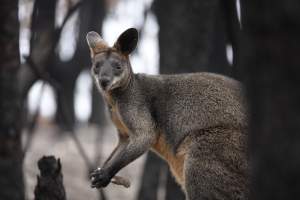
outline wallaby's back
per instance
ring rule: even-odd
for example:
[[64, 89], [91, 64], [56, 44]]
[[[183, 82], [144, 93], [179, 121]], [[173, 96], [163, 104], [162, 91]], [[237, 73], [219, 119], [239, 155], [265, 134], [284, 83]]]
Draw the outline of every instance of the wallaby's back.
[[246, 112], [240, 83], [230, 78], [211, 73], [194, 73], [192, 74], [168, 75], [151, 76], [139, 74], [135, 75], [139, 85], [141, 85], [141, 92], [145, 94], [150, 102], [152, 115], [157, 126], [166, 136], [167, 142], [175, 149], [185, 137], [186, 135], [195, 133], [200, 130], [217, 127], [232, 128], [236, 129], [245, 128], [246, 124]]

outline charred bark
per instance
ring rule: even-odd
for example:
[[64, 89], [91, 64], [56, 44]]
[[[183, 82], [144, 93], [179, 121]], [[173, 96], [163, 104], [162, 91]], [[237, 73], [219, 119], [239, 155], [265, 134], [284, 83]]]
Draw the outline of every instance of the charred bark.
[[300, 61], [299, 57], [300, 47], [300, 3], [296, 0], [279, 1], [241, 0], [243, 29], [242, 57], [242, 66], [245, 66], [244, 71], [244, 75], [250, 106], [250, 134], [249, 139], [250, 159], [252, 167], [251, 199], [259, 200], [264, 199], [298, 199], [300, 196], [300, 170], [300, 161], [299, 157], [300, 147], [300, 108], [299, 104], [300, 100], [300, 81], [299, 77], [300, 69]]
[[141, 185], [138, 196], [138, 199], [149, 200], [156, 200], [158, 195], [158, 190], [160, 185], [160, 180], [159, 178], [163, 169], [163, 168], [167, 168], [166, 163], [154, 153], [153, 152], [149, 152], [147, 156], [144, 168], [144, 172], [142, 176], [142, 180]]
[[23, 173], [22, 169], [23, 165], [23, 161], [21, 143], [21, 134], [20, 117], [21, 111], [20, 106], [21, 104], [20, 97], [16, 83], [17, 78], [16, 75], [19, 69], [20, 62], [19, 61], [19, 32], [18, 9], [18, 0], [6, 0], [2, 2], [0, 10], [0, 43], [2, 50], [0, 57], [0, 114], [1, 112], [0, 126], [0, 199], [23, 200], [24, 198], [24, 192]]
[[155, 1], [153, 6], [157, 17], [160, 28], [159, 34], [160, 54], [160, 73], [180, 73], [206, 71], [221, 73], [225, 73], [229, 70], [226, 55], [227, 32], [225, 26], [225, 12], [223, 7], [219, 0], [201, 1], [194, 0], [190, 1], [179, 1], [175, 3], [170, 0], [164, 0], [160, 1]]
[[38, 167], [40, 171], [40, 175], [38, 176], [37, 177], [37, 184], [34, 190], [35, 198], [35, 200], [66, 200], [66, 196], [65, 189], [63, 183], [63, 176], [61, 170], [61, 166], [60, 159], [57, 159], [53, 156], [43, 156], [38, 162]]

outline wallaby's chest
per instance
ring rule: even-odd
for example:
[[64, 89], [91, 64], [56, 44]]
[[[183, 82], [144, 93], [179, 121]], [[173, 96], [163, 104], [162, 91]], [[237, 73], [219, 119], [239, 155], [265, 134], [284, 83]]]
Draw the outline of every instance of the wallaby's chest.
[[121, 115], [120, 115], [119, 111], [116, 106], [112, 106], [111, 108], [110, 106], [110, 111], [111, 119], [114, 124], [115, 125], [119, 132], [122, 136], [128, 137], [128, 133], [129, 131], [127, 127], [122, 119]]
[[125, 137], [128, 137], [129, 130], [124, 122], [117, 106], [118, 105], [110, 105], [109, 108], [110, 116], [112, 121], [118, 130], [120, 132], [118, 133]]
[[108, 110], [109, 110], [110, 117], [113, 123], [117, 129], [120, 135], [125, 137], [129, 137], [128, 132], [129, 134], [129, 130], [128, 128], [124, 122], [120, 113], [119, 110], [117, 103], [114, 100], [110, 94], [106, 93], [105, 92], [104, 97], [108, 106]]

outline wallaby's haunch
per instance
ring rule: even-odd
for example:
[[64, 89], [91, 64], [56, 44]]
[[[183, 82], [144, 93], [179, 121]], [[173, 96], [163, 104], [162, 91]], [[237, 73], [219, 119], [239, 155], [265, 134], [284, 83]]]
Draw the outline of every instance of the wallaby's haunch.
[[113, 47], [109, 47], [101, 37], [95, 32], [89, 32], [86, 37], [91, 51], [92, 63], [92, 75], [97, 86], [107, 103], [112, 120], [118, 130], [119, 138], [119, 144], [106, 161], [101, 169], [92, 173], [92, 186], [97, 188], [107, 186], [118, 171], [139, 157], [150, 149], [158, 153], [169, 165], [171, 170], [177, 181], [181, 185], [189, 200], [202, 199], [247, 199], [248, 192], [247, 187], [248, 181], [246, 151], [246, 129], [247, 123], [246, 112], [239, 82], [223, 76], [210, 73], [200, 73], [173, 75], [155, 75], [133, 74], [128, 55], [135, 49], [138, 39], [137, 29], [130, 28], [120, 35]]

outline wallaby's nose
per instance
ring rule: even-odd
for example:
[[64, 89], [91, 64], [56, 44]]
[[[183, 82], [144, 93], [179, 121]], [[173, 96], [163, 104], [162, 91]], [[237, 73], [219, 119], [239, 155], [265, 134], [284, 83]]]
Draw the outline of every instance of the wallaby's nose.
[[100, 83], [102, 88], [105, 89], [106, 89], [106, 88], [109, 84], [110, 81], [109, 78], [106, 78], [104, 77], [100, 79]]

